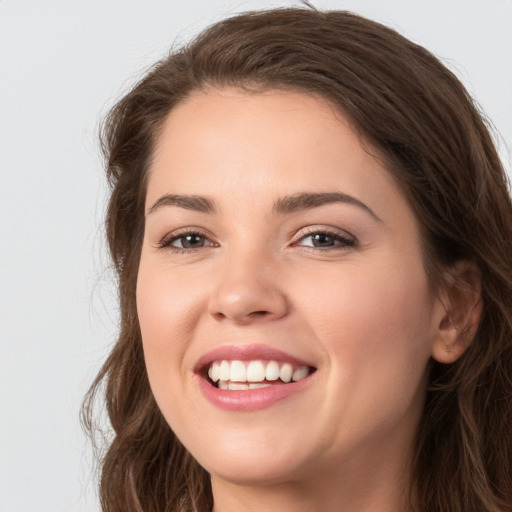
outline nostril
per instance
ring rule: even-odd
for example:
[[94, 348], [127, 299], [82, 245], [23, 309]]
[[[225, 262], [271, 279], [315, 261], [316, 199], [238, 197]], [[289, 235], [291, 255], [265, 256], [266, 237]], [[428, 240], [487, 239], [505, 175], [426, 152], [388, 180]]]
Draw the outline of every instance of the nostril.
[[263, 310], [256, 310], [248, 313], [244, 315], [236, 315], [232, 314], [230, 315], [220, 311], [213, 314], [214, 318], [218, 321], [222, 321], [226, 319], [230, 319], [243, 324], [265, 319], [269, 319], [272, 315], [271, 311]]
[[249, 323], [253, 321], [261, 321], [280, 318], [286, 314], [288, 306], [286, 298], [280, 289], [264, 287], [256, 283], [248, 284], [241, 281], [235, 281], [235, 277], [231, 276], [231, 281], [227, 281], [223, 282], [220, 288], [212, 296], [209, 305], [209, 313], [218, 321], [229, 320], [239, 323]]

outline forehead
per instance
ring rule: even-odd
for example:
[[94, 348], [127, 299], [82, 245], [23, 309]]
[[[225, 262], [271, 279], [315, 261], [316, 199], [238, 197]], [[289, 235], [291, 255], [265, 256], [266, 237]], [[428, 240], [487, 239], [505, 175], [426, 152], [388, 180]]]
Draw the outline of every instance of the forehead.
[[[205, 92], [195, 92], [184, 102], [177, 105], [168, 116], [156, 144], [155, 160], [167, 161], [173, 151], [175, 157], [185, 157], [187, 150], [194, 149], [194, 154], [189, 156], [195, 160], [207, 153], [217, 153], [227, 160], [230, 154], [236, 167], [235, 157], [254, 157], [260, 163], [264, 156], [257, 152], [264, 147], [269, 156], [286, 156], [290, 163], [297, 154], [288, 150], [300, 146], [306, 149], [316, 146], [319, 151], [328, 149], [329, 142], [333, 139], [328, 134], [334, 129], [339, 144], [341, 136], [350, 144], [359, 145], [359, 141], [342, 114], [321, 97], [294, 92], [278, 90], [270, 90], [258, 92], [248, 92], [232, 88], [227, 89], [210, 89]], [[312, 158], [317, 156], [310, 152]]]
[[158, 138], [149, 176], [147, 203], [156, 201], [159, 195], [164, 193], [213, 195], [231, 201], [253, 201], [259, 206], [263, 199], [304, 192], [319, 192], [340, 191], [371, 203], [378, 209], [392, 203], [404, 206], [404, 200], [393, 179], [380, 161], [371, 155], [344, 115], [323, 98], [301, 93], [275, 90], [255, 93], [249, 93], [235, 89], [212, 89], [206, 92], [196, 92], [185, 102], [175, 107], [168, 116]]

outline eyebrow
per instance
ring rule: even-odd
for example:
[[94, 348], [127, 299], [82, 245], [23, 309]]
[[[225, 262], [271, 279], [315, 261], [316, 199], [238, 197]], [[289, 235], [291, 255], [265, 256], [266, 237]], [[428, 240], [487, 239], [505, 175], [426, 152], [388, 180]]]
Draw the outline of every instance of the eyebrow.
[[189, 195], [180, 195], [166, 194], [158, 199], [147, 211], [148, 215], [153, 213], [162, 207], [167, 206], [177, 206], [186, 209], [208, 214], [216, 212], [213, 200], [203, 196]]
[[376, 220], [381, 222], [381, 220], [366, 204], [354, 197], [340, 192], [329, 192], [327, 193], [302, 193], [282, 198], [276, 201], [273, 208], [275, 213], [284, 214], [289, 214], [297, 211], [309, 209], [332, 203], [343, 203], [353, 205], [362, 209], [368, 213]]
[[[366, 204], [350, 195], [339, 192], [327, 192], [325, 193], [301, 193], [281, 198], [274, 203], [273, 210], [275, 214], [288, 214], [304, 210], [315, 208], [323, 205], [335, 203], [341, 203], [353, 205], [362, 209], [368, 213], [376, 220], [381, 222], [381, 220]], [[164, 206], [174, 206], [202, 213], [210, 214], [215, 213], [216, 209], [214, 200], [205, 196], [166, 194], [158, 199], [147, 211], [148, 216]]]

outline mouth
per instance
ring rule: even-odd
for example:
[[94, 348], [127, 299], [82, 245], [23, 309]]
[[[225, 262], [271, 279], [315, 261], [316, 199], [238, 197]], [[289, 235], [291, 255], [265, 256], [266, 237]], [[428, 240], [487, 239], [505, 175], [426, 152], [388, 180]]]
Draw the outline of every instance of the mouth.
[[246, 413], [266, 409], [288, 398], [302, 393], [312, 385], [315, 379], [313, 375], [318, 369], [308, 362], [298, 359], [290, 354], [266, 345], [255, 344], [251, 345], [227, 345], [216, 348], [201, 357], [193, 369], [200, 390], [210, 403], [223, 410]]
[[222, 390], [239, 391], [251, 390], [289, 384], [293, 382], [298, 382], [306, 378], [315, 371], [315, 368], [307, 365], [297, 364], [275, 360], [237, 360], [219, 359], [212, 362], [205, 367], [205, 377], [212, 386]]

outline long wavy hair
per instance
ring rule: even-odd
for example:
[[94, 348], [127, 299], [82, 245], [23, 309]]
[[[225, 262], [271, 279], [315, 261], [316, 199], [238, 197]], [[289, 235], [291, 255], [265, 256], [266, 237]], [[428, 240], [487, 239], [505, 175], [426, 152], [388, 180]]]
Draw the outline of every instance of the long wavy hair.
[[103, 124], [102, 141], [111, 193], [106, 220], [106, 236], [118, 280], [120, 311], [120, 336], [84, 401], [81, 417], [87, 430], [94, 437], [94, 402], [103, 396], [114, 433], [101, 458], [100, 498], [104, 512], [209, 512], [213, 502], [209, 476], [187, 452], [165, 421], [152, 396], [145, 367], [135, 299], [137, 273], [144, 229], [144, 208], [147, 172], [158, 133], [172, 108], [195, 92], [209, 87], [236, 87], [255, 92], [270, 89], [292, 90], [322, 96], [349, 118], [363, 140], [376, 150], [397, 181], [421, 225], [425, 267], [434, 289], [439, 283], [441, 271], [459, 260], [471, 260], [481, 270], [483, 313], [477, 334], [461, 359], [448, 366], [432, 361], [424, 413], [418, 432], [413, 478], [421, 512], [511, 512], [512, 506], [512, 206], [506, 177], [484, 117], [457, 78], [432, 54], [387, 27], [349, 12], [293, 8], [244, 13], [217, 23], [155, 65], [111, 111]]

